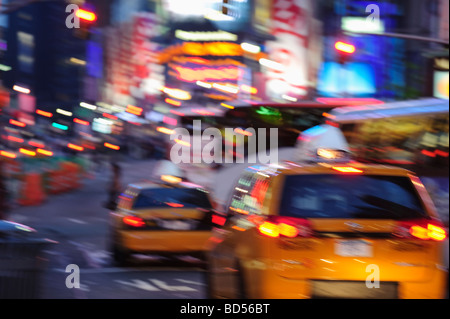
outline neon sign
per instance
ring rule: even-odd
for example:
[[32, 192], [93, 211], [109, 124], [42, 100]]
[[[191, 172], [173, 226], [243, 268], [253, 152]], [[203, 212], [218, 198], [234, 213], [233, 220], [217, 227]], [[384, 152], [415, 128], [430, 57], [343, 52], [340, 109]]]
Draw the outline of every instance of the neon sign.
[[176, 65], [171, 67], [173, 71], [169, 71], [169, 74], [175, 76], [177, 79], [189, 82], [204, 81], [213, 81], [234, 80], [238, 79], [242, 71], [238, 67], [232, 66], [228, 67], [210, 68], [190, 68]]
[[210, 42], [204, 43], [198, 42], [184, 42], [184, 43], [171, 46], [166, 49], [160, 54], [159, 59], [159, 63], [165, 63], [170, 60], [175, 56], [185, 55], [202, 56], [243, 56], [243, 50], [240, 45], [240, 44], [228, 42]]

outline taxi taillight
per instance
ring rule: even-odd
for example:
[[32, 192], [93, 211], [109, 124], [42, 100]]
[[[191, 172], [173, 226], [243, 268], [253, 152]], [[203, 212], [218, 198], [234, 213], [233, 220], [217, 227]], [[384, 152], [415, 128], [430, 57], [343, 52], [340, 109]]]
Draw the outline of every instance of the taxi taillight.
[[410, 221], [403, 221], [398, 224], [394, 233], [395, 237], [406, 238], [416, 238], [424, 240], [429, 240], [442, 241], [447, 238], [447, 234], [445, 229], [440, 223], [436, 222], [431, 223], [426, 220], [412, 220]]
[[260, 234], [273, 238], [282, 237], [294, 238], [299, 237], [311, 237], [313, 233], [310, 221], [306, 219], [276, 216], [269, 219], [263, 222], [258, 225], [258, 230]]
[[137, 228], [145, 226], [145, 222], [144, 219], [141, 218], [136, 216], [124, 216], [122, 220], [124, 224], [128, 225], [129, 226], [135, 227]]
[[226, 221], [226, 217], [213, 213], [211, 219], [212, 223], [218, 225], [218, 226], [222, 226], [224, 225]]

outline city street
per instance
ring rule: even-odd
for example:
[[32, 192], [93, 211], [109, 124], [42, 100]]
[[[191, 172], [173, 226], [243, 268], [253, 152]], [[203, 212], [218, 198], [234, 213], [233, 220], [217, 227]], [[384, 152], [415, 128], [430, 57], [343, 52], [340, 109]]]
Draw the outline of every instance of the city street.
[[[449, 239], [449, 59], [448, 14], [449, 0], [408, 1], [390, 0], [375, 1], [253, 0], [65, 0], [0, 0], [0, 299], [154, 299], [160, 308], [168, 298], [171, 303], [209, 303], [206, 299], [267, 299], [448, 299]], [[180, 314], [208, 314], [188, 304]]]
[[[10, 219], [33, 227], [44, 237], [58, 242], [58, 244], [51, 246], [45, 251], [48, 261], [43, 281], [41, 298], [108, 298], [132, 299], [147, 298], [155, 299], [186, 298], [192, 299], [204, 298], [204, 288], [201, 264], [195, 259], [186, 257], [182, 260], [169, 260], [155, 257], [137, 256], [136, 261], [130, 268], [118, 268], [113, 265], [108, 250], [108, 211], [102, 207], [102, 202], [106, 200], [109, 172], [106, 167], [101, 173], [96, 173], [91, 179], [85, 178], [83, 187], [70, 193], [50, 197], [46, 203], [40, 206], [20, 207], [11, 212]], [[123, 184], [141, 180], [150, 175], [154, 161], [128, 161], [121, 164], [123, 171]], [[74, 264], [80, 267], [80, 289], [67, 289], [65, 282], [68, 275], [65, 271], [68, 264]]]

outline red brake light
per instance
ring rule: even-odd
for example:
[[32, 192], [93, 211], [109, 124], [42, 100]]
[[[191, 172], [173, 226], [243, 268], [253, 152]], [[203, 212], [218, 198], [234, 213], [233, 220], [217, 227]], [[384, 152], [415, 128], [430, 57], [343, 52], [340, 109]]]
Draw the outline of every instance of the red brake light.
[[179, 203], [167, 202], [165, 202], [165, 204], [171, 207], [177, 208], [181, 208], [185, 206], [184, 205]]
[[429, 223], [425, 220], [426, 221], [418, 220], [413, 221], [404, 221], [399, 224], [395, 233], [396, 236], [405, 238], [412, 237], [424, 240], [430, 240], [441, 241], [445, 240], [447, 236], [446, 231], [444, 228], [438, 225]]
[[226, 218], [225, 217], [214, 214], [212, 216], [212, 223], [216, 224], [220, 226], [223, 226], [225, 224], [226, 220]]
[[145, 225], [145, 221], [142, 218], [134, 216], [125, 216], [123, 219], [124, 224], [135, 227], [141, 227]]
[[258, 228], [259, 232], [264, 235], [271, 237], [279, 237], [280, 234], [278, 225], [270, 222], [263, 222]]
[[441, 241], [445, 239], [446, 239], [447, 235], [445, 229], [441, 227], [432, 224], [428, 224], [427, 227], [428, 234], [429, 238], [437, 241]]
[[278, 224], [280, 235], [282, 235], [286, 237], [295, 238], [299, 233], [298, 229], [294, 226], [288, 224], [282, 223]]
[[267, 236], [276, 238], [281, 236], [290, 238], [301, 237], [311, 237], [313, 233], [310, 221], [306, 219], [278, 216], [276, 217], [272, 217], [270, 221], [266, 221], [259, 223], [258, 230], [260, 233]]

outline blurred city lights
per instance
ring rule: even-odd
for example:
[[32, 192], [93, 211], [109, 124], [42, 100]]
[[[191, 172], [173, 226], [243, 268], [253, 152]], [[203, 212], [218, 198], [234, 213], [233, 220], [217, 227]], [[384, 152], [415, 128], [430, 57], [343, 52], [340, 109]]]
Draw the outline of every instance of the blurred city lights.
[[236, 107], [233, 106], [222, 102], [221, 105], [222, 106], [229, 109], [233, 109]]
[[53, 121], [52, 126], [58, 129], [66, 131], [67, 129], [68, 131], [68, 126], [58, 123], [54, 122]]
[[74, 114], [73, 113], [69, 111], [61, 109], [58, 108], [56, 111], [57, 113], [70, 117]]
[[81, 107], [86, 108], [92, 110], [96, 110], [97, 108], [97, 106], [84, 102], [81, 102], [80, 105]]
[[71, 57], [70, 60], [71, 63], [79, 65], [86, 65], [86, 61], [73, 57]]
[[179, 101], [174, 100], [169, 98], [166, 98], [165, 101], [168, 105], [169, 104], [176, 106], [181, 106], [181, 102]]
[[95, 21], [97, 18], [95, 14], [95, 13], [82, 9], [78, 9], [75, 14], [78, 18], [91, 22]]
[[52, 113], [48, 112], [38, 109], [36, 110], [36, 114], [46, 117], [50, 118], [54, 115]]
[[240, 128], [235, 128], [234, 131], [235, 132], [242, 135], [248, 136], [252, 136], [253, 134], [250, 132], [248, 132]]
[[165, 127], [158, 127], [155, 129], [159, 132], [170, 135], [174, 133], [175, 131]]
[[172, 118], [167, 116], [164, 116], [163, 121], [163, 123], [174, 126], [177, 125], [177, 119]]
[[45, 145], [41, 143], [33, 141], [29, 141], [28, 144], [35, 147], [40, 148], [46, 147], [45, 146]]
[[258, 92], [257, 88], [247, 85], [244, 84], [240, 86], [240, 90], [247, 93], [253, 94], [257, 94]]
[[245, 43], [241, 43], [241, 47], [244, 51], [255, 54], [259, 53], [261, 50], [260, 46], [244, 42]]
[[106, 125], [110, 125], [114, 123], [113, 122], [109, 120], [102, 118], [96, 118], [95, 117], [94, 122], [96, 122], [100, 124]]
[[30, 156], [35, 156], [36, 154], [36, 152], [22, 148], [20, 148], [19, 151], [20, 153]]
[[186, 91], [179, 89], [165, 87], [161, 89], [163, 90], [162, 91], [171, 97], [180, 100], [190, 100], [192, 97], [190, 93]]
[[178, 144], [182, 145], [183, 146], [190, 147], [191, 145], [189, 142], [178, 139], [173, 140]]
[[217, 83], [214, 83], [212, 87], [220, 91], [229, 93], [236, 94], [240, 91], [239, 90], [238, 88], [225, 85]]
[[350, 44], [339, 41], [335, 43], [335, 49], [339, 51], [351, 54], [355, 52], [355, 46], [354, 46]]
[[143, 110], [142, 108], [131, 105], [128, 105], [126, 108], [126, 112], [139, 116], [142, 114]]
[[335, 98], [319, 97], [321, 98], [316, 98], [316, 101], [322, 103], [330, 105], [367, 105], [384, 104], [385, 102], [381, 100], [373, 98]]
[[111, 149], [115, 150], [119, 150], [120, 148], [120, 146], [109, 143], [105, 142], [107, 143], [104, 143], [104, 146]]
[[180, 178], [175, 176], [169, 175], [161, 175], [160, 179], [163, 181], [170, 183], [179, 183], [183, 180]]
[[10, 119], [9, 122], [10, 124], [20, 127], [25, 127], [26, 125], [25, 123], [12, 119]]
[[283, 71], [285, 70], [285, 66], [279, 63], [265, 58], [261, 58], [260, 60], [259, 58], [259, 63], [264, 66], [271, 69], [278, 71]]
[[214, 112], [200, 109], [192, 109], [191, 111], [198, 114], [206, 116], [214, 116], [215, 114]]
[[53, 154], [53, 152], [43, 149], [39, 148], [37, 149], [37, 153], [38, 153], [48, 156], [52, 156]]
[[76, 118], [74, 118], [73, 121], [74, 122], [78, 124], [88, 126], [89, 124], [89, 122], [87, 121]]
[[118, 117], [108, 113], [102, 113], [102, 116], [109, 119], [114, 120], [118, 120]]
[[170, 110], [170, 114], [171, 113], [175, 115], [182, 116], [186, 115], [184, 113], [174, 110]]
[[83, 151], [84, 149], [84, 147], [74, 144], [70, 143], [66, 146], [68, 146], [68, 148], [79, 151]]
[[8, 136], [8, 140], [13, 141], [11, 142], [23, 143], [24, 141], [24, 139], [13, 136]]
[[211, 31], [207, 32], [197, 31], [186, 31], [177, 29], [175, 32], [175, 37], [182, 40], [187, 41], [230, 41], [232, 42], [237, 41], [238, 37], [237, 35], [232, 33], [220, 30], [221, 31]]
[[16, 154], [9, 152], [5, 151], [1, 150], [3, 151], [0, 151], [0, 155], [5, 157], [12, 158], [16, 158], [17, 156]]
[[212, 84], [201, 81], [196, 81], [196, 84], [199, 86], [206, 88], [212, 88]]
[[283, 99], [293, 102], [297, 102], [298, 100], [297, 98], [284, 94], [282, 96]]
[[0, 71], [5, 71], [3, 72], [10, 71], [12, 68], [11, 67], [3, 64], [0, 64]]
[[13, 90], [14, 90], [21, 93], [28, 94], [31, 92], [30, 89], [16, 85], [13, 86]]

